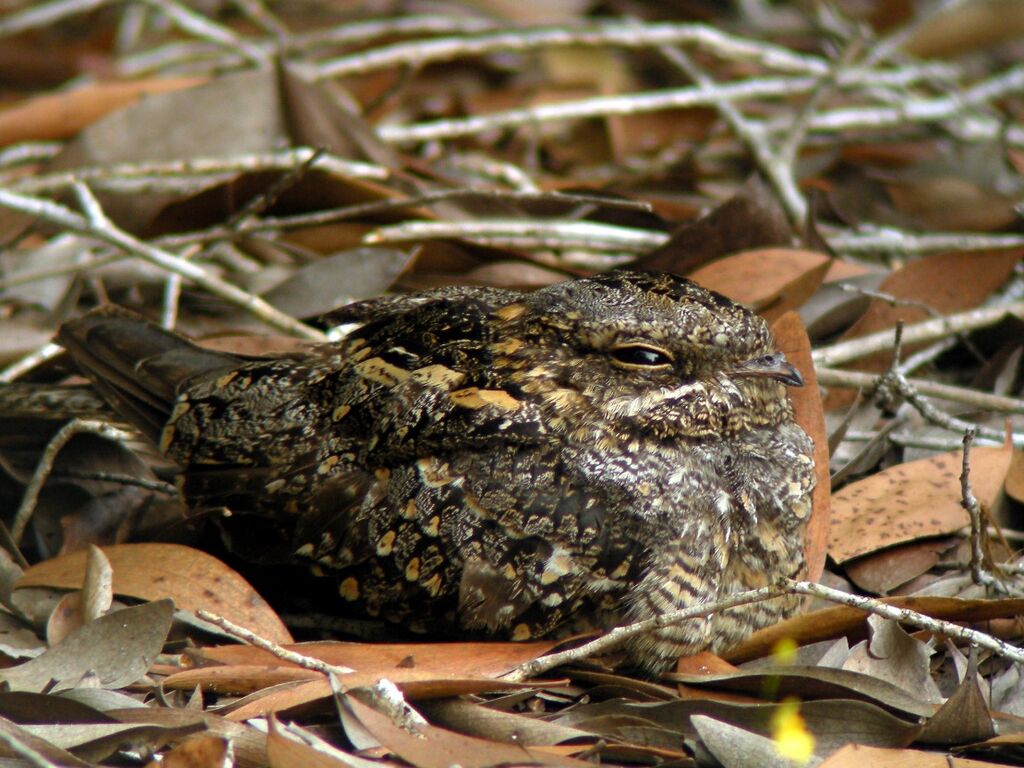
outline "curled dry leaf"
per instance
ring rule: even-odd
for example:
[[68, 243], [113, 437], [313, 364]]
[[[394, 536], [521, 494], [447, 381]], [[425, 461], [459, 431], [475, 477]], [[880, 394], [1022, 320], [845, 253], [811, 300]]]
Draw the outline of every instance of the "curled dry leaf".
[[[968, 515], [961, 505], [960, 477], [963, 451], [954, 451], [924, 459], [898, 465], [851, 484], [832, 495], [832, 520], [829, 535], [829, 555], [840, 564], [855, 557], [892, 545], [924, 537], [950, 534], [970, 524]], [[976, 447], [971, 450], [971, 483], [974, 494], [983, 508], [991, 508], [1006, 476], [1012, 455], [1011, 446], [1001, 447]]]
[[[881, 746], [906, 745], [922, 730], [917, 719], [931, 713], [933, 707], [914, 704], [921, 714], [906, 713], [897, 702], [894, 709], [886, 700], [886, 684], [861, 675], [832, 674], [833, 678], [858, 679], [868, 693], [862, 693], [856, 687], [814, 680], [815, 669], [799, 669], [802, 679], [789, 674], [787, 669], [780, 667], [779, 672], [788, 691], [803, 700], [800, 710], [808, 730], [825, 751], [850, 741]], [[667, 732], [677, 741], [696, 738], [699, 734], [693, 723], [694, 716], [707, 716], [762, 735], [771, 734], [773, 721], [788, 707], [786, 703], [770, 704], [757, 699], [748, 704], [705, 699], [696, 700], [641, 703], [620, 699], [585, 703], [554, 717], [554, 724], [588, 731], [609, 739], [629, 740], [638, 721], [646, 725], [648, 732]], [[775, 679], [766, 675], [748, 679], [743, 688], [761, 698]], [[827, 670], [822, 674], [825, 679], [836, 670]], [[871, 696], [876, 690], [882, 692], [881, 698]], [[904, 712], [901, 718], [893, 710]]]
[[[156, 543], [119, 544], [102, 548], [113, 569], [113, 593], [149, 600], [170, 597], [179, 609], [194, 611], [200, 607], [220, 615], [278, 644], [292, 642], [291, 635], [278, 616], [263, 599], [239, 574], [211, 555], [183, 545]], [[44, 561], [28, 569], [18, 583], [18, 587], [41, 586], [75, 588], [82, 583], [86, 557], [83, 551]]]
[[82, 590], [68, 593], [62, 597], [51, 614], [46, 627], [46, 638], [50, 646], [56, 645], [73, 630], [99, 617], [109, 610], [113, 602], [112, 581], [112, 573], [109, 561], [99, 548], [90, 544], [87, 549], [87, 563]]
[[885, 680], [930, 703], [941, 703], [942, 697], [935, 683], [931, 677], [930, 660], [933, 651], [927, 644], [910, 635], [896, 622], [873, 615], [868, 618], [870, 638], [854, 646], [843, 665], [842, 669], [861, 673]]

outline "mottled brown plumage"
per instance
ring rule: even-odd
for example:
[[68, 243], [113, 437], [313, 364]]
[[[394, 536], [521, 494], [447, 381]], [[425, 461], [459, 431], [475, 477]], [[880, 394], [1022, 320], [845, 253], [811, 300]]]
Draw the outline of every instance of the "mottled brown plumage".
[[[584, 626], [621, 625], [800, 573], [803, 537], [814, 480], [810, 440], [794, 422], [784, 387], [800, 378], [776, 351], [764, 321], [725, 298], [673, 276], [617, 272], [525, 293], [491, 289], [455, 288], [361, 302], [341, 310], [336, 320], [363, 324], [340, 342], [299, 357], [251, 362], [196, 347], [180, 337], [117, 312], [101, 311], [64, 325], [58, 337], [111, 402], [182, 466], [182, 493], [193, 508], [220, 506], [272, 519], [291, 539], [286, 548], [336, 575], [340, 602], [420, 631], [461, 629], [521, 639]], [[653, 672], [665, 668], [679, 653], [723, 649], [795, 608], [793, 599], [778, 599], [661, 629], [629, 647], [633, 660]]]

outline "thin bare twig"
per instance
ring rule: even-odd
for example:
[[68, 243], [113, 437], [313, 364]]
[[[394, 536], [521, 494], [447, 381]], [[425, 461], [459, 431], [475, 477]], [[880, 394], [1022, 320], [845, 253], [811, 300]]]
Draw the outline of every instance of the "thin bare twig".
[[11, 13], [0, 19], [0, 37], [14, 36], [23, 32], [51, 25], [69, 17], [89, 13], [105, 5], [113, 4], [114, 0], [54, 0], [50, 2], [31, 4], [23, 10]]
[[970, 566], [972, 578], [975, 584], [987, 586], [995, 586], [996, 582], [993, 576], [984, 568], [984, 554], [982, 546], [982, 539], [984, 528], [982, 517], [982, 511], [973, 491], [970, 481], [970, 450], [974, 435], [974, 430], [969, 429], [964, 432], [963, 443], [962, 471], [960, 476], [961, 492], [961, 506], [969, 513], [971, 528], [970, 532], [971, 554]]
[[156, 11], [162, 14], [181, 30], [202, 40], [206, 40], [237, 54], [257, 66], [268, 66], [271, 60], [269, 52], [241, 37], [228, 28], [196, 12], [175, 0], [141, 0]]
[[73, 171], [32, 176], [10, 183], [7, 188], [26, 194], [37, 194], [63, 190], [78, 182], [99, 186], [122, 180], [192, 180], [197, 178], [209, 184], [209, 178], [258, 171], [289, 171], [311, 164], [317, 169], [345, 178], [383, 180], [390, 176], [390, 170], [376, 164], [348, 160], [331, 155], [325, 155], [309, 147], [296, 147], [284, 151], [219, 157], [201, 157], [170, 161], [146, 161], [77, 168]]
[[268, 652], [278, 658], [303, 668], [312, 670], [323, 674], [340, 676], [351, 674], [354, 670], [348, 667], [333, 665], [318, 659], [289, 650], [279, 644], [265, 638], [237, 624], [222, 616], [203, 609], [198, 609], [194, 612], [198, 618], [220, 628], [230, 635]]
[[1024, 235], [1015, 234], [937, 233], [922, 234], [909, 232], [890, 227], [862, 227], [855, 231], [826, 231], [825, 235], [830, 245], [836, 252], [857, 255], [884, 253], [915, 255], [951, 250], [964, 251], [1024, 247]]
[[[760, 123], [747, 119], [736, 105], [723, 99], [715, 104], [715, 108], [753, 155], [758, 166], [773, 185], [792, 223], [802, 223], [806, 218], [807, 203], [796, 182], [792, 163], [783, 162], [769, 141], [768, 134]], [[658, 50], [664, 57], [688, 75], [699, 87], [713, 90], [718, 84], [684, 52], [676, 48], [663, 46]]]
[[896, 621], [908, 624], [932, 632], [961, 640], [986, 649], [1018, 663], [1024, 663], [1024, 649], [1018, 648], [983, 632], [961, 626], [952, 622], [934, 618], [910, 609], [897, 607], [876, 599], [858, 596], [811, 582], [787, 580], [787, 585], [792, 592], [820, 598], [831, 602], [857, 608]]
[[652, 47], [664, 45], [692, 45], [733, 61], [755, 62], [767, 68], [785, 72], [825, 74], [829, 65], [817, 56], [795, 53], [789, 49], [761, 41], [731, 35], [711, 26], [702, 24], [668, 23], [643, 24], [612, 21], [577, 27], [537, 27], [514, 30], [502, 30], [476, 35], [408, 41], [375, 48], [323, 62], [318, 66], [318, 76], [324, 78], [347, 76], [393, 67], [421, 67], [431, 63], [503, 52], [522, 52], [559, 47]]
[[644, 253], [665, 240], [665, 234], [656, 232], [586, 221], [548, 219], [544, 220], [514, 219], [500, 220], [478, 220], [453, 222], [413, 221], [379, 228], [364, 236], [364, 242], [371, 244], [417, 241], [432, 239], [464, 238], [488, 245], [521, 248], [583, 249], [601, 251], [616, 251], [624, 253]]
[[50, 360], [55, 358], [63, 352], [63, 348], [53, 343], [47, 343], [40, 348], [16, 361], [0, 371], [0, 383], [10, 383], [34, 368]]
[[[1008, 145], [1016, 147], [1024, 146], [1024, 128], [1017, 126], [1007, 127], [1002, 121], [983, 115], [965, 115], [969, 110], [1024, 90], [1024, 66], [1018, 65], [962, 90], [930, 99], [921, 98], [907, 99], [895, 106], [838, 108], [817, 113], [811, 120], [811, 129], [816, 132], [834, 133], [908, 126], [915, 123], [934, 123], [961, 119], [960, 125], [952, 122], [948, 129], [964, 141], [989, 141], [1000, 140]], [[772, 121], [769, 127], [775, 131], [786, 131], [790, 120], [786, 118]]]
[[51, 471], [50, 477], [89, 480], [114, 483], [141, 488], [165, 495], [175, 496], [179, 493], [177, 487], [172, 483], [154, 480], [116, 473], [97, 471], [86, 471], [67, 469], [58, 471]]
[[[904, 329], [903, 340], [907, 345], [938, 339], [953, 333], [974, 330], [996, 324], [1008, 316], [1013, 315], [1024, 317], [1024, 300], [999, 306], [974, 309], [941, 318], [908, 325]], [[893, 335], [891, 330], [886, 330], [831, 345], [813, 351], [812, 356], [816, 366], [832, 367], [893, 348]]]
[[952, 622], [934, 618], [910, 609], [897, 607], [876, 599], [854, 595], [811, 582], [786, 579], [779, 584], [738, 593], [716, 601], [693, 606], [649, 619], [613, 629], [606, 634], [579, 647], [546, 655], [521, 665], [499, 679], [517, 682], [525, 680], [562, 665], [612, 651], [631, 638], [685, 620], [704, 617], [728, 608], [774, 598], [786, 594], [803, 594], [859, 609], [985, 648], [1014, 661], [1024, 663], [1024, 651], [983, 632], [959, 626]]
[[777, 585], [736, 593], [716, 601], [699, 604], [624, 626], [615, 628], [598, 638], [575, 648], [546, 655], [522, 664], [499, 679], [516, 682], [523, 681], [561, 665], [584, 659], [614, 650], [633, 637], [686, 620], [705, 617], [725, 609], [769, 599], [786, 593], [786, 587]]
[[[936, 426], [958, 433], [973, 430], [979, 435], [992, 440], [999, 440], [1004, 435], [998, 430], [975, 425], [946, 413], [935, 406], [918, 392], [902, 373], [894, 369], [881, 376], [877, 392], [889, 388], [897, 393], [927, 421]], [[1013, 442], [1024, 444], [1024, 436], [1013, 435]]]
[[287, 333], [318, 341], [325, 341], [326, 337], [321, 332], [302, 323], [281, 312], [262, 299], [214, 276], [202, 268], [137, 238], [117, 227], [106, 216], [85, 185], [78, 183], [71, 186], [87, 215], [80, 215], [63, 205], [47, 200], [0, 189], [0, 205], [48, 221], [71, 231], [92, 237], [117, 247], [171, 272], [179, 274], [232, 304], [246, 310], [266, 323]]
[[[918, 378], [906, 379], [915, 390], [924, 395], [967, 405], [978, 409], [999, 412], [1024, 414], [1024, 400], [930, 381]], [[879, 378], [877, 374], [821, 367], [815, 369], [819, 384], [829, 387], [842, 387], [863, 389], [871, 391], [877, 386]]]
[[42, 489], [53, 468], [54, 463], [59, 453], [74, 436], [81, 434], [95, 434], [105, 439], [123, 443], [129, 441], [132, 437], [126, 432], [101, 421], [74, 419], [63, 426], [51, 439], [41, 454], [31, 479], [27, 485], [20, 504], [11, 526], [11, 536], [15, 543], [20, 543], [31, 517], [34, 512]]

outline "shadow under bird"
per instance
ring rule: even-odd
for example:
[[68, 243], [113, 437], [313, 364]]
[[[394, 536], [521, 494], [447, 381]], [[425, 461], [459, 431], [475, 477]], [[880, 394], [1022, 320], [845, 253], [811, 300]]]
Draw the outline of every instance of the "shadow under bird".
[[[814, 478], [811, 441], [795, 422], [785, 387], [803, 384], [798, 373], [777, 350], [764, 320], [726, 298], [672, 275], [621, 271], [564, 282], [530, 293], [488, 288], [449, 288], [359, 302], [337, 311], [331, 320], [361, 324], [343, 340], [295, 356], [254, 360], [210, 350], [116, 308], [101, 308], [62, 326], [57, 338], [111, 405], [180, 466], [180, 490], [191, 509], [219, 508], [272, 521], [289, 556], [317, 565], [336, 580], [339, 612], [360, 611], [425, 633], [458, 631], [517, 639], [625, 624], [799, 575]], [[681, 654], [707, 649], [719, 652], [796, 609], [796, 597], [782, 597], [671, 625], [631, 640], [629, 660], [650, 672], [664, 671]]]

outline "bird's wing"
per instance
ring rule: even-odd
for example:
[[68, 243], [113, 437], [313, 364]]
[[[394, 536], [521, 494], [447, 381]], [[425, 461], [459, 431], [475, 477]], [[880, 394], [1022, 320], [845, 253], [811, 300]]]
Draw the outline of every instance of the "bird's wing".
[[112, 406], [155, 443], [171, 410], [181, 383], [191, 377], [228, 370], [241, 364], [241, 360], [229, 354], [203, 349], [182, 336], [167, 330], [128, 311], [114, 306], [104, 306], [61, 326], [55, 338], [70, 354], [80, 368]]

